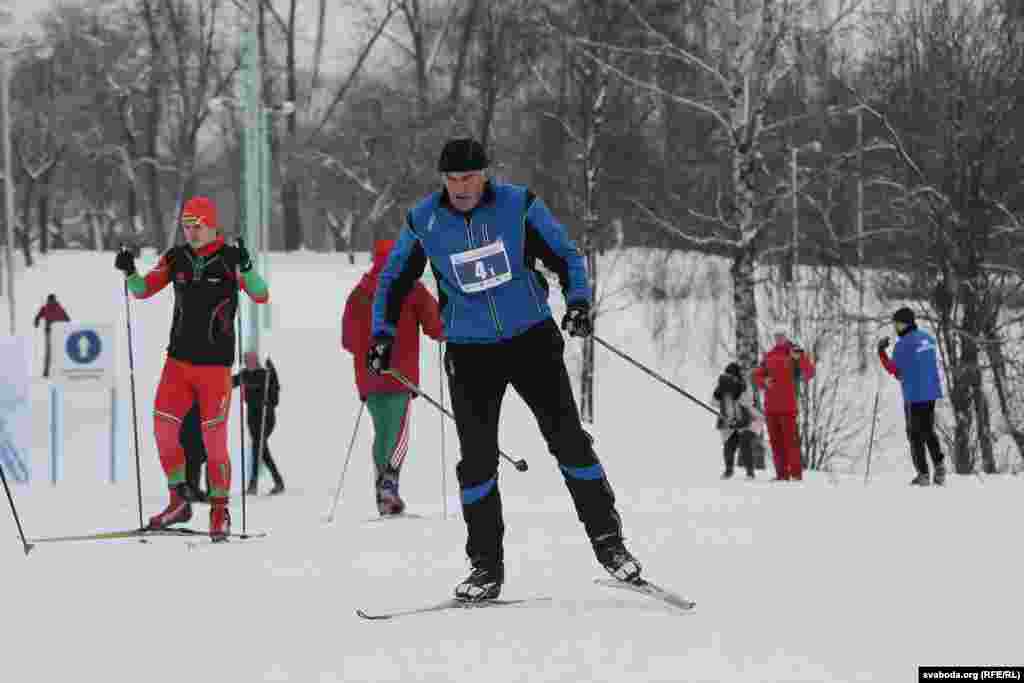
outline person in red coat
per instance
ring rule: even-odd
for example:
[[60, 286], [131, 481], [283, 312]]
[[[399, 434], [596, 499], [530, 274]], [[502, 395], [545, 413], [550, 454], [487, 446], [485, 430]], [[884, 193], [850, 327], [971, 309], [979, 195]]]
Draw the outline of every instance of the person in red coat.
[[814, 376], [815, 366], [812, 358], [797, 344], [791, 341], [785, 331], [780, 330], [775, 333], [775, 346], [763, 356], [761, 363], [754, 371], [753, 378], [756, 386], [765, 391], [764, 402], [766, 423], [771, 443], [777, 481], [793, 480], [799, 482], [802, 478], [802, 466], [797, 421], [800, 384], [809, 380]]
[[[342, 320], [342, 348], [352, 354], [358, 392], [361, 400], [365, 401], [374, 423], [373, 457], [376, 469], [376, 497], [378, 512], [383, 516], [403, 513], [405, 505], [399, 494], [399, 477], [401, 468], [408, 451], [410, 391], [391, 376], [370, 374], [364, 361], [371, 346], [372, 307], [379, 276], [394, 245], [394, 240], [378, 240], [375, 245], [372, 266], [348, 296]], [[403, 304], [393, 351], [391, 368], [400, 373], [415, 385], [419, 386], [420, 328], [433, 339], [443, 342], [443, 326], [437, 301], [422, 283], [417, 282]]]
[[48, 379], [50, 371], [52, 354], [51, 326], [55, 322], [69, 322], [70, 318], [65, 310], [57, 300], [56, 295], [51, 293], [47, 297], [46, 301], [37, 314], [34, 321], [34, 327], [38, 328], [40, 321], [45, 321], [44, 330], [45, 342], [44, 365], [43, 377]]

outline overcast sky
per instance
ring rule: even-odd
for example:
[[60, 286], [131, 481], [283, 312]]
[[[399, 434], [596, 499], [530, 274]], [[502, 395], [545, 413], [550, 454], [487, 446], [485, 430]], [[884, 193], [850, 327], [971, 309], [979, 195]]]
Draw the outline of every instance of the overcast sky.
[[8, 0], [5, 2], [1, 3], [4, 7], [13, 17], [15, 23], [12, 27], [14, 31], [19, 32], [27, 29], [33, 25], [32, 19], [34, 14], [50, 6], [52, 0]]

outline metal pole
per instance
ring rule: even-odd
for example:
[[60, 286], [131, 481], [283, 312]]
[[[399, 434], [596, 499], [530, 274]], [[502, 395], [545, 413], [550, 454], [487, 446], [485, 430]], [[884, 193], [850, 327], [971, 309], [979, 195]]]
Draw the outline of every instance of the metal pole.
[[798, 299], [799, 294], [798, 285], [798, 258], [799, 212], [799, 203], [797, 190], [798, 174], [798, 150], [794, 146], [791, 150], [791, 182], [792, 204], [792, 275], [791, 280], [793, 295], [789, 304], [793, 307], [793, 334], [799, 339], [799, 311], [800, 307]]
[[864, 298], [865, 290], [864, 267], [864, 245], [863, 241], [864, 215], [863, 154], [863, 109], [859, 106], [856, 111], [857, 117], [857, 153], [858, 157], [856, 226], [857, 238], [858, 282], [858, 337], [860, 364], [859, 368], [862, 375], [867, 371], [867, 363], [866, 336], [864, 316]]
[[14, 227], [14, 185], [11, 160], [10, 87], [10, 69], [9, 54], [5, 52], [0, 52], [0, 81], [0, 95], [3, 112], [2, 117], [2, 123], [4, 150], [4, 167], [6, 242], [7, 294], [10, 322], [10, 335], [16, 334], [15, 294], [14, 296]]

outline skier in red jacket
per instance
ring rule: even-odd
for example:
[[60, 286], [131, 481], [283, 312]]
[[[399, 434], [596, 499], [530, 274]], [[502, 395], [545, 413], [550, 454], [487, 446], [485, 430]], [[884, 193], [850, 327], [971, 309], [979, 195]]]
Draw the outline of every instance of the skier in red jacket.
[[[401, 514], [406, 507], [398, 492], [400, 470], [408, 450], [409, 407], [412, 396], [406, 387], [390, 376], [369, 374], [365, 360], [371, 345], [372, 307], [379, 276], [394, 245], [394, 240], [378, 240], [375, 245], [372, 266], [348, 296], [342, 320], [342, 348], [352, 353], [357, 385], [361, 401], [365, 401], [374, 423], [373, 457], [376, 469], [376, 498], [379, 515]], [[437, 301], [422, 283], [417, 282], [403, 304], [390, 366], [415, 385], [419, 385], [419, 366], [420, 328], [433, 339], [443, 342], [443, 326]]]
[[54, 322], [69, 322], [70, 318], [65, 310], [57, 300], [56, 294], [49, 294], [45, 303], [38, 312], [34, 320], [34, 325], [37, 329], [41, 320], [45, 322], [44, 329], [45, 342], [44, 365], [43, 377], [48, 379], [50, 371], [52, 354], [51, 343], [51, 327]]
[[802, 481], [802, 466], [799, 437], [797, 426], [799, 383], [808, 381], [814, 376], [815, 366], [812, 358], [801, 347], [790, 340], [783, 329], [775, 333], [775, 346], [765, 354], [760, 365], [754, 370], [753, 377], [756, 386], [765, 391], [765, 417], [772, 448], [777, 481], [793, 480]]
[[213, 541], [223, 541], [230, 533], [229, 495], [231, 480], [227, 425], [231, 394], [231, 367], [235, 360], [236, 339], [233, 323], [242, 289], [256, 303], [266, 303], [269, 295], [265, 281], [253, 269], [253, 261], [241, 241], [236, 247], [227, 246], [218, 226], [216, 208], [209, 198], [197, 196], [184, 203], [181, 220], [187, 244], [176, 246], [164, 253], [156, 267], [143, 277], [136, 272], [133, 253], [122, 248], [114, 265], [126, 275], [128, 288], [136, 299], [147, 299], [172, 284], [175, 302], [167, 355], [154, 403], [154, 432], [161, 462], [170, 488], [170, 502], [162, 512], [150, 518], [149, 528], [157, 529], [188, 521], [193, 514], [186, 493], [186, 457], [179, 437], [183, 419], [194, 403], [198, 402], [203, 442], [207, 452], [210, 512], [210, 535]]

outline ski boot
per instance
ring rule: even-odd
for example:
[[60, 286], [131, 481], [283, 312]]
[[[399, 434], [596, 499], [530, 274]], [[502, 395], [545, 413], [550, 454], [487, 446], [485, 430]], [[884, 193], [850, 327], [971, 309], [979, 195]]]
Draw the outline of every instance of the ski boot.
[[269, 496], [272, 496], [282, 494], [285, 492], [285, 487], [283, 481], [277, 481], [272, 488], [268, 493]]
[[150, 518], [147, 528], [152, 530], [163, 529], [175, 524], [187, 523], [192, 517], [191, 506], [186, 497], [186, 484], [182, 483], [170, 488], [170, 501], [167, 507], [160, 513]]
[[219, 542], [226, 541], [230, 534], [231, 520], [227, 498], [211, 498], [210, 519], [210, 526], [209, 531], [210, 537], [213, 542]]
[[733, 474], [733, 470], [730, 469], [726, 469], [721, 476], [722, 481], [723, 480], [727, 480], [732, 478]]
[[924, 472], [925, 473], [919, 473], [910, 483], [911, 486], [920, 486], [925, 487], [930, 485], [930, 481], [928, 473]]
[[471, 574], [455, 588], [454, 594], [457, 599], [469, 602], [478, 602], [497, 599], [500, 594], [504, 579], [504, 566], [500, 563], [496, 565], [489, 563], [480, 562], [475, 563]]
[[594, 540], [592, 544], [598, 561], [611, 576], [618, 580], [630, 583], [638, 582], [642, 568], [640, 564], [626, 548], [621, 537], [616, 534], [608, 534]]
[[944, 463], [935, 463], [933, 479], [934, 484], [938, 486], [944, 486], [946, 478], [946, 469]]
[[377, 486], [377, 503], [378, 511], [381, 516], [388, 516], [399, 515], [403, 513], [405, 509], [405, 504], [399, 495], [398, 488], [398, 474], [392, 470], [387, 470], [378, 477]]

